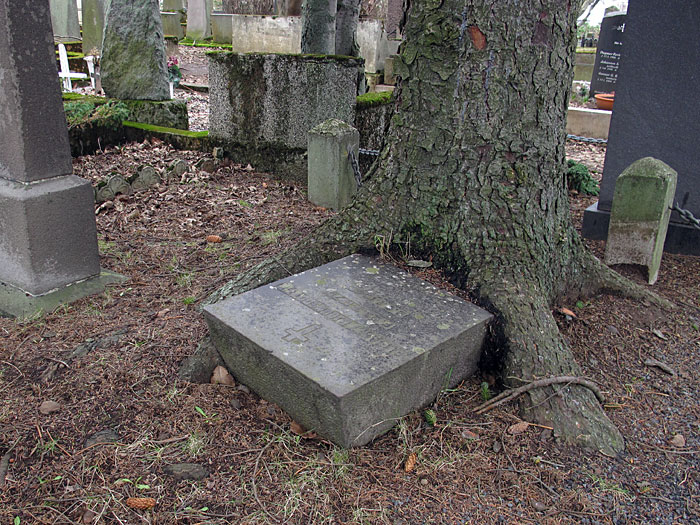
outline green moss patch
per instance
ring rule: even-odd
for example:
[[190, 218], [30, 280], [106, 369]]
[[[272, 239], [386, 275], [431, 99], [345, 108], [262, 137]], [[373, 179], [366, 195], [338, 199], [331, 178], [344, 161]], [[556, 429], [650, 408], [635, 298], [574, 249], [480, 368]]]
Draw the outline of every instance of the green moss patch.
[[142, 130], [160, 133], [168, 133], [190, 138], [204, 138], [209, 136], [209, 131], [197, 131], [197, 132], [173, 128], [159, 126], [128, 121], [124, 121], [123, 126]]
[[379, 105], [388, 104], [392, 102], [393, 93], [388, 91], [387, 92], [373, 93], [367, 93], [363, 95], [357, 97], [357, 107], [359, 108], [370, 107]]

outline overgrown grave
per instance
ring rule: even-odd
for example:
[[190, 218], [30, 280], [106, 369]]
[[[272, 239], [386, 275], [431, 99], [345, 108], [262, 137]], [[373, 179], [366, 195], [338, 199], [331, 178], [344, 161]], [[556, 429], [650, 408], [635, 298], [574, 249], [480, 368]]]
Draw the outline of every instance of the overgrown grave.
[[353, 255], [205, 307], [204, 312], [214, 341], [224, 361], [235, 377], [266, 399], [278, 404], [303, 426], [344, 447], [363, 445], [392, 428], [399, 418], [433, 400], [443, 388], [453, 387], [476, 371], [490, 314], [470, 303], [450, 295], [386, 262], [361, 255]]

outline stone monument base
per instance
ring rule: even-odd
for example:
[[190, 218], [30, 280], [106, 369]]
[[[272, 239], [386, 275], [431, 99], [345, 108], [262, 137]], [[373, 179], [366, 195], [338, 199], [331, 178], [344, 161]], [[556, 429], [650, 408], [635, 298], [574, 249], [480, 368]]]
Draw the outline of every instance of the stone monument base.
[[22, 318], [30, 317], [37, 314], [50, 312], [63, 304], [69, 303], [90, 295], [101, 293], [110, 284], [119, 283], [127, 279], [123, 276], [103, 269], [100, 274], [63, 287], [43, 295], [33, 296], [11, 285], [0, 282], [0, 316]]
[[[700, 256], [700, 231], [691, 226], [685, 225], [675, 222], [669, 222], [664, 248], [665, 252], [687, 255]], [[583, 237], [594, 240], [606, 240], [609, 225], [610, 215], [610, 211], [598, 210], [598, 201], [585, 210], [583, 220], [582, 233]]]
[[379, 260], [359, 255], [353, 255], [205, 307], [204, 312], [214, 342], [232, 374], [263, 397], [279, 405], [298, 423], [343, 447], [360, 446], [391, 429], [402, 416], [432, 401], [442, 389], [452, 387], [476, 371], [490, 314], [475, 305], [441, 291], [428, 283]]

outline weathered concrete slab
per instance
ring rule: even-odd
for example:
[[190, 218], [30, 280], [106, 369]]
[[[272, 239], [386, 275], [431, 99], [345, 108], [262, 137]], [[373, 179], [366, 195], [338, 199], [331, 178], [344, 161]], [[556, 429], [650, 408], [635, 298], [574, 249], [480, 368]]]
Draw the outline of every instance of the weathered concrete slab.
[[313, 55], [243, 54], [223, 52], [211, 52], [207, 54], [209, 59], [210, 105], [210, 133], [213, 138], [241, 144], [268, 145], [287, 148], [307, 148], [307, 131], [329, 118], [336, 118], [348, 123], [353, 123], [358, 73], [363, 61], [357, 58]]
[[604, 110], [568, 107], [566, 126], [567, 133], [579, 136], [603, 139], [607, 139], [612, 112]]
[[228, 367], [237, 378], [265, 398], [280, 405], [299, 423], [342, 446], [361, 446], [390, 429], [400, 417], [432, 400], [444, 386], [453, 386], [476, 370], [486, 327], [490, 314], [386, 263], [362, 255], [354, 255], [205, 307], [204, 312], [214, 341]]
[[617, 178], [605, 254], [605, 264], [638, 264], [648, 267], [648, 284], [654, 284], [657, 279], [674, 196], [676, 189], [677, 174], [671, 167], [659, 160], [649, 157], [634, 162]]

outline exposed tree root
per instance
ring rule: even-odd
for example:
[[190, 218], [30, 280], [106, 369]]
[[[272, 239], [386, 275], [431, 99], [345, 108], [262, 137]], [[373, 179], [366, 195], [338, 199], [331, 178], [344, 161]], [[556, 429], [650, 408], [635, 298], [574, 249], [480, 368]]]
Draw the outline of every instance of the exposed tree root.
[[675, 305], [670, 301], [658, 295], [652, 291], [638, 284], [631, 281], [604, 264], [589, 252], [585, 252], [584, 257], [589, 259], [586, 265], [588, 269], [586, 277], [587, 283], [587, 290], [588, 295], [593, 295], [599, 293], [607, 293], [641, 301], [646, 301], [661, 308], [668, 309], [675, 308]]
[[604, 397], [601, 391], [593, 381], [585, 378], [573, 376], [557, 376], [533, 381], [521, 387], [514, 389], [510, 389], [487, 401], [475, 409], [476, 414], [483, 414], [518, 397], [519, 396], [536, 388], [540, 388], [556, 384], [578, 384], [584, 386], [592, 391], [601, 403], [604, 403]]

